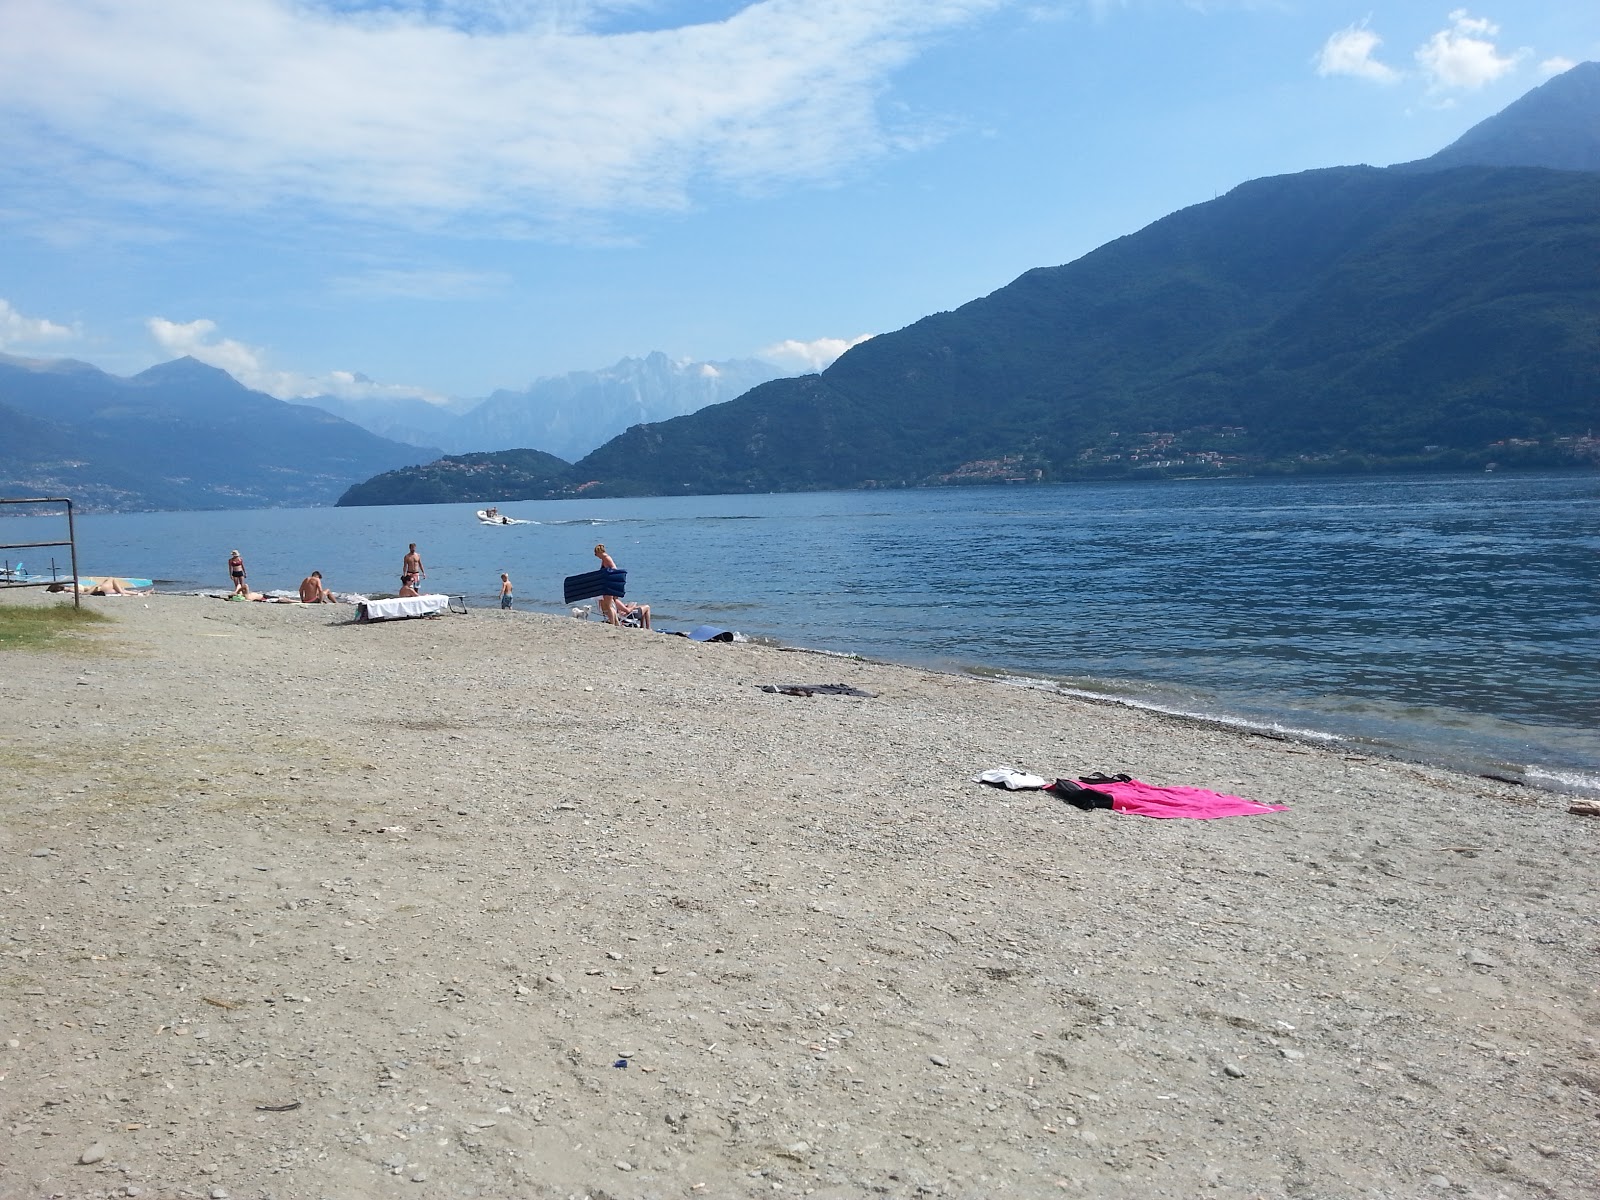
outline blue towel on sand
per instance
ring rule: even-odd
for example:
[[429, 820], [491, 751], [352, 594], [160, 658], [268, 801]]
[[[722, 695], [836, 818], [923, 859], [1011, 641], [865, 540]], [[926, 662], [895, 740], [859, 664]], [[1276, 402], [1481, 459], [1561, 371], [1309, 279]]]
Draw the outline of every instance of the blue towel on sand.
[[567, 577], [564, 581], [564, 603], [571, 604], [602, 595], [620, 597], [625, 596], [626, 569], [603, 569]]

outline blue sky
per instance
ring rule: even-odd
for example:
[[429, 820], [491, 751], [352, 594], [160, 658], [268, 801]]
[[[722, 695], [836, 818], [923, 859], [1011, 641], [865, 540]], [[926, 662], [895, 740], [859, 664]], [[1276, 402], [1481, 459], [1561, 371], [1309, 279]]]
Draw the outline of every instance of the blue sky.
[[76, 357], [121, 375], [188, 353], [284, 399], [323, 392], [468, 397], [657, 350], [688, 360], [762, 356], [794, 369], [823, 366], [849, 344], [989, 293], [1031, 267], [1058, 264], [1252, 178], [1348, 163], [1384, 164], [1427, 156], [1569, 64], [1600, 57], [1600, 5], [1593, 0], [1486, 0], [1482, 5], [1314, 0], [270, 0], [3, 0], [0, 4], [0, 352], [31, 357]]

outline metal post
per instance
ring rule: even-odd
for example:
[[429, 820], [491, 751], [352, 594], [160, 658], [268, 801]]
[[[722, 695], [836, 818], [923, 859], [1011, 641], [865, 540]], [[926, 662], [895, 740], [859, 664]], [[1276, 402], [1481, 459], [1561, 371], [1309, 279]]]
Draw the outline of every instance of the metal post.
[[68, 526], [71, 559], [72, 587], [73, 600], [75, 609], [81, 609], [81, 595], [78, 583], [78, 565], [76, 555], [75, 532], [73, 514], [73, 507], [71, 499], [67, 498], [65, 502]]

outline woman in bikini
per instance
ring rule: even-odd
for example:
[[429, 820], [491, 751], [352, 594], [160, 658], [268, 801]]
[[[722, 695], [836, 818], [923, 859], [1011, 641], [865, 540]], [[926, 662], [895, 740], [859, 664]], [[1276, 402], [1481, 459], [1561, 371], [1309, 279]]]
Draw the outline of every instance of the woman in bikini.
[[248, 595], [245, 564], [239, 551], [235, 549], [231, 553], [228, 563], [229, 573], [234, 585], [234, 595]]
[[[615, 598], [608, 595], [602, 594], [598, 598], [603, 618], [609, 623], [614, 625], [621, 624], [615, 609]], [[605, 570], [617, 570], [616, 563], [607, 551], [604, 543], [594, 545], [594, 553], [600, 563], [601, 568]]]

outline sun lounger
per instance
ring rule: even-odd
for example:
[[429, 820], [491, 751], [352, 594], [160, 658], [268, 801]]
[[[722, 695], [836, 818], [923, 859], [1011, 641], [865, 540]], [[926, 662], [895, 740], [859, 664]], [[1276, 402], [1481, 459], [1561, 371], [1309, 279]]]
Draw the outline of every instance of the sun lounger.
[[361, 623], [395, 619], [436, 616], [449, 610], [449, 596], [444, 594], [429, 594], [413, 597], [397, 597], [392, 599], [364, 601], [357, 606], [357, 621]]

